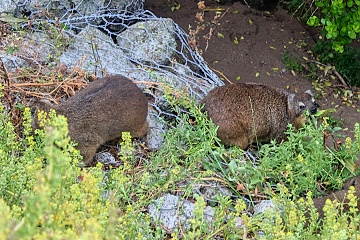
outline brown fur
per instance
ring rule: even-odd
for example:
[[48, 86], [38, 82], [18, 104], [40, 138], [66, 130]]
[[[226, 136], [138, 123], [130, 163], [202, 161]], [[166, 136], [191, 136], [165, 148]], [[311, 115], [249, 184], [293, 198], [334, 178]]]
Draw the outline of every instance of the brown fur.
[[224, 144], [240, 146], [242, 149], [246, 149], [251, 143], [258, 142], [268, 142], [273, 139], [280, 141], [285, 138], [284, 133], [289, 123], [293, 123], [295, 127], [299, 128], [303, 123], [305, 118], [302, 114], [306, 108], [312, 113], [316, 112], [318, 107], [311, 93], [307, 92], [302, 94], [289, 94], [279, 89], [266, 85], [246, 83], [237, 83], [223, 86], [213, 89], [199, 104], [205, 104], [203, 110], [208, 112], [208, 115], [218, 127], [218, 136]]
[[[121, 76], [113, 76], [96, 80], [80, 91], [74, 96], [63, 102], [57, 105], [53, 105], [49, 101], [41, 100], [35, 106], [35, 110], [40, 109], [47, 112], [52, 108], [59, 114], [64, 115], [68, 120], [70, 137], [78, 143], [78, 148], [82, 156], [85, 164], [90, 164], [94, 156], [99, 145], [121, 136], [121, 132], [130, 132], [132, 137], [138, 137], [143, 136], [147, 133], [148, 125], [146, 119], [148, 111], [148, 103], [146, 97], [142, 92], [131, 80]], [[37, 116], [36, 110], [33, 123], [34, 128], [38, 128]]]

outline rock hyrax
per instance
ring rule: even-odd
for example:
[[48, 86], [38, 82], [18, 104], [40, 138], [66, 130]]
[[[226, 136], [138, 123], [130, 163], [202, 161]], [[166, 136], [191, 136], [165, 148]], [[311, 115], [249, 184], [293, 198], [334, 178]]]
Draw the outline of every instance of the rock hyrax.
[[38, 108], [47, 112], [52, 108], [59, 114], [63, 115], [68, 118], [69, 131], [70, 137], [78, 143], [78, 148], [83, 158], [84, 163], [88, 165], [91, 163], [94, 156], [99, 145], [121, 136], [121, 132], [130, 132], [132, 137], [138, 137], [146, 135], [148, 128], [148, 124], [146, 120], [148, 111], [148, 103], [146, 98], [142, 91], [129, 79], [123, 76], [112, 76], [98, 79], [91, 83], [86, 87], [78, 92], [76, 95], [57, 105], [52, 104], [46, 100], [42, 100], [35, 104], [33, 109], [34, 115], [33, 127], [38, 128], [37, 114], [36, 113]]
[[204, 105], [203, 110], [208, 112], [208, 115], [218, 127], [218, 136], [223, 143], [229, 145], [237, 145], [245, 150], [251, 143], [258, 142], [268, 142], [273, 139], [279, 141], [285, 138], [284, 132], [290, 122], [297, 128], [301, 126], [305, 120], [303, 112], [308, 109], [312, 115], [317, 111], [318, 106], [312, 94], [309, 90], [301, 94], [290, 94], [271, 86], [252, 83], [239, 83], [222, 86], [211, 90], [205, 98], [199, 103]]

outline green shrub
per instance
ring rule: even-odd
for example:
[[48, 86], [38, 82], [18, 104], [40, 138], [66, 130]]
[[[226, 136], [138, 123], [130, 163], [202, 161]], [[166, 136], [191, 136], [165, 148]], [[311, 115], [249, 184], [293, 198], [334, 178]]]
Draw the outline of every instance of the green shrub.
[[346, 141], [346, 144], [337, 150], [328, 148], [324, 144], [324, 134], [328, 127], [326, 121], [322, 122], [319, 126], [316, 119], [312, 117], [308, 124], [295, 133], [292, 128], [287, 132], [288, 140], [279, 145], [274, 142], [262, 146], [260, 150], [261, 161], [258, 166], [259, 170], [270, 185], [278, 183], [284, 184], [289, 190], [294, 197], [304, 194], [311, 190], [315, 195], [321, 194], [324, 189], [330, 190], [342, 188], [343, 181], [355, 174], [354, 169], [354, 163], [360, 153], [360, 131], [358, 122], [355, 126], [354, 134], [355, 138], [353, 142], [349, 137]]
[[[278, 207], [272, 210], [269, 209], [264, 213], [252, 219], [253, 221], [249, 226], [256, 226], [260, 231], [253, 231], [257, 238], [266, 239], [295, 239], [339, 239], [343, 240], [352, 239], [359, 239], [360, 235], [359, 231], [360, 217], [358, 210], [354, 187], [351, 187], [347, 195], [349, 211], [343, 211], [345, 205], [335, 200], [333, 201], [327, 200], [324, 207], [324, 218], [320, 220], [316, 209], [313, 204], [311, 191], [305, 199], [301, 198], [293, 200], [287, 189], [282, 186], [278, 185], [279, 195], [274, 198], [274, 201]], [[247, 221], [244, 222], [247, 226]]]
[[349, 44], [355, 39], [360, 32], [360, 1], [356, 0], [355, 1], [351, 0], [344, 1], [342, 0], [316, 0], [315, 4], [322, 12], [309, 18], [308, 22], [307, 22], [309, 26], [323, 26], [326, 34], [326, 38], [332, 40], [332, 48], [336, 51], [342, 53], [344, 50], [344, 46]]
[[[51, 111], [48, 117], [46, 130], [36, 130], [36, 135], [30, 135], [31, 121], [30, 111], [27, 107], [24, 112], [24, 138], [18, 138], [14, 133], [14, 129], [6, 114], [0, 115], [0, 129], [1, 137], [0, 158], [3, 165], [0, 171], [1, 184], [0, 189], [0, 207], [3, 215], [0, 230], [0, 239], [9, 239], [112, 239], [116, 236], [120, 239], [128, 239], [128, 237], [141, 237], [142, 233], [137, 230], [145, 218], [140, 212], [127, 211], [126, 204], [121, 219], [117, 215], [124, 205], [119, 205], [113, 188], [108, 199], [104, 197], [106, 186], [103, 173], [100, 165], [94, 168], [84, 169], [79, 167], [80, 155], [69, 138], [66, 119], [62, 116], [55, 116], [55, 112]], [[132, 228], [126, 229], [121, 225], [127, 226], [126, 221], [130, 221]], [[109, 175], [118, 173], [109, 171]], [[0, 104], [1, 113], [4, 107]]]
[[[290, 0], [286, 0], [281, 4], [303, 22], [307, 22], [309, 26], [322, 26], [326, 39], [319, 39], [312, 49], [315, 55], [322, 63], [327, 64], [329, 63], [334, 66], [347, 83], [351, 86], [360, 86], [360, 75], [358, 74], [360, 70], [360, 50], [349, 45], [352, 41], [357, 39], [360, 31], [360, 14], [359, 7], [360, 1], [347, 0], [345, 1], [339, 0], [335, 1], [325, 0], [318, 0], [314, 1]], [[309, 63], [310, 70], [309, 77], [315, 77], [316, 68], [312, 70], [313, 63]], [[290, 66], [297, 66], [290, 63]]]
[[[8, 115], [0, 115], [3, 117], [0, 121], [0, 147], [1, 145], [0, 154], [0, 159], [2, 167], [0, 177], [0, 197], [11, 206], [15, 205], [20, 207], [23, 201], [22, 197], [29, 192], [35, 184], [37, 173], [42, 170], [44, 158], [41, 143], [36, 142], [30, 134], [31, 130], [31, 126], [29, 122], [31, 116], [29, 111], [25, 111], [24, 116], [24, 130], [25, 138], [20, 138], [15, 134], [13, 125], [11, 123]], [[0, 112], [4, 112], [4, 107], [0, 104]]]

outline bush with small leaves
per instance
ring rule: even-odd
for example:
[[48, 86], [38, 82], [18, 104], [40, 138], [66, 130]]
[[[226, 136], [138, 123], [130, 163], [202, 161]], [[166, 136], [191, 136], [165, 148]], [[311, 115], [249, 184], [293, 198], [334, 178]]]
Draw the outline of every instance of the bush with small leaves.
[[357, 37], [360, 32], [360, 0], [315, 0], [315, 4], [317, 8], [322, 12], [318, 13], [315, 13], [316, 15], [310, 17], [306, 23], [310, 26], [323, 26], [326, 38], [332, 40], [332, 47], [334, 50], [342, 53], [344, 50], [344, 46], [349, 44]]

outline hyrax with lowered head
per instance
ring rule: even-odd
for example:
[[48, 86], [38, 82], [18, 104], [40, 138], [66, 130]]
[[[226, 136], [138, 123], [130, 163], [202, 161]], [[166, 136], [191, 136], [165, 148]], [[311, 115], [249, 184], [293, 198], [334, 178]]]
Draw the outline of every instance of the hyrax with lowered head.
[[252, 83], [239, 83], [222, 86], [211, 90], [205, 98], [199, 103], [204, 105], [203, 111], [207, 111], [209, 117], [218, 127], [218, 136], [223, 143], [229, 145], [238, 145], [244, 150], [251, 144], [257, 142], [268, 142], [273, 139], [280, 141], [286, 138], [284, 133], [287, 129], [288, 124], [292, 123], [295, 128], [299, 128], [304, 123], [305, 119], [303, 112], [307, 109], [313, 115], [317, 110], [318, 106], [310, 90], [300, 94], [290, 94], [271, 86]]
[[68, 120], [69, 131], [70, 137], [78, 143], [78, 148], [83, 157], [83, 161], [87, 166], [91, 163], [98, 147], [102, 144], [110, 140], [120, 137], [122, 132], [130, 132], [132, 137], [140, 137], [146, 135], [148, 128], [148, 124], [146, 120], [148, 111], [148, 103], [146, 98], [142, 91], [129, 79], [123, 76], [118, 76], [107, 77], [95, 80], [83, 89], [79, 91], [76, 95], [57, 105], [52, 104], [46, 100], [39, 100], [32, 109], [33, 113], [33, 126], [35, 129], [39, 127], [37, 116], [37, 110], [42, 110], [47, 112], [51, 109], [55, 110], [57, 114], [64, 115]]

